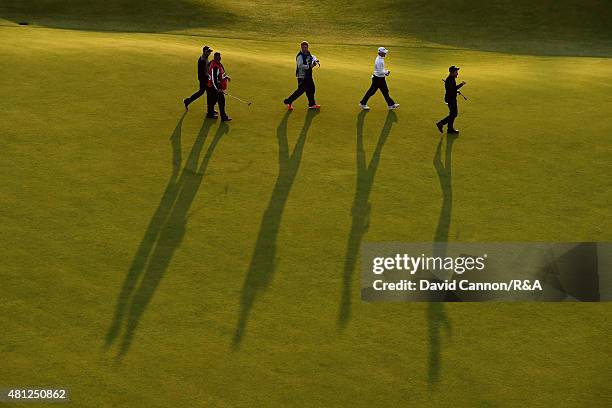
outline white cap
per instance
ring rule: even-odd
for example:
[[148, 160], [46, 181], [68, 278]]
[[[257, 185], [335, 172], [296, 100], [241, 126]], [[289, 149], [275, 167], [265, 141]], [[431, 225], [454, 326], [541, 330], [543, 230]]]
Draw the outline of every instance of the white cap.
[[379, 47], [378, 50], [378, 52], [381, 52], [386, 54], [387, 52], [388, 54], [388, 50], [384, 47]]

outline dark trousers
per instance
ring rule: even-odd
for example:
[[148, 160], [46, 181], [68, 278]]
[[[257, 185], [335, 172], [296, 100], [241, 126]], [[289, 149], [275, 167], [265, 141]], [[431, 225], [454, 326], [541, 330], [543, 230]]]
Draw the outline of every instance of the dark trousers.
[[207, 86], [207, 82], [200, 81], [200, 86], [198, 90], [192, 95], [187, 99], [187, 104], [190, 104], [206, 93], [207, 97], [207, 113], [210, 114], [214, 113], [214, 105], [216, 101], [216, 96], [214, 88]]
[[285, 101], [286, 103], [291, 104], [299, 97], [304, 93], [306, 93], [308, 100], [309, 107], [316, 104], [314, 96], [315, 94], [315, 85], [312, 77], [306, 77], [304, 78], [297, 78], [298, 86], [295, 92], [288, 97]]
[[222, 90], [217, 91], [213, 88], [210, 88], [210, 94], [214, 94], [214, 101], [212, 105], [211, 109], [215, 109], [214, 108], [215, 103], [218, 103], [221, 117], [222, 119], [227, 118], [227, 115], [225, 109], [225, 95]]
[[380, 77], [372, 76], [372, 83], [370, 87], [365, 94], [360, 103], [363, 105], [366, 105], [370, 97], [374, 95], [379, 88], [381, 92], [385, 99], [386, 103], [390, 106], [396, 104], [393, 100], [389, 95], [389, 91], [386, 83], [386, 79], [384, 77]]
[[448, 129], [454, 129], [454, 123], [455, 119], [458, 115], [458, 110], [457, 99], [448, 101], [449, 115], [443, 119], [439, 122], [442, 125], [448, 124]]

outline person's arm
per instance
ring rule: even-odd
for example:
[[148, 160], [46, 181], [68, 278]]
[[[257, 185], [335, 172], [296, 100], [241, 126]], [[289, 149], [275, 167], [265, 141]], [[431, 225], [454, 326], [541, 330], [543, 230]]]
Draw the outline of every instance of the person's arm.
[[384, 58], [378, 58], [377, 61], [377, 71], [387, 76], [390, 74], [390, 71], [389, 71], [385, 69], [385, 65]]
[[312, 57], [311, 63], [311, 67], [313, 67], [317, 65], [321, 65], [319, 64], [319, 60], [316, 58], [317, 57], [311, 54], [311, 59]]
[[214, 66], [212, 72], [212, 82], [213, 86], [216, 91], [219, 91], [220, 87], [219, 78], [219, 68], [216, 66]]
[[453, 96], [451, 95], [456, 94], [457, 90], [453, 82], [454, 82], [452, 78], [451, 77], [447, 77], [445, 81], [445, 94], [446, 92], [445, 99]]
[[375, 64], [374, 71], [375, 76], [383, 75], [387, 76], [387, 71], [385, 70], [384, 61], [382, 58], [378, 58], [375, 60]]
[[454, 77], [450, 77], [445, 81], [445, 85], [446, 91], [449, 95], [456, 94], [461, 86], [457, 86], [456, 82]]
[[221, 65], [223, 68], [223, 72], [222, 79], [228, 79], [226, 80], [231, 81], [231, 79], [227, 74], [223, 65]]
[[201, 56], [198, 60], [197, 67], [198, 79], [201, 80], [205, 79], [207, 77], [207, 73], [205, 64], [203, 64]]

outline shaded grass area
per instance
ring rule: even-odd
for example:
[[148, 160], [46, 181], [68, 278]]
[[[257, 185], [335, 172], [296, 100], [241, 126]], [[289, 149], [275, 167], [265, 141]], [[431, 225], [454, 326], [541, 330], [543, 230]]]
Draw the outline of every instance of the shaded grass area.
[[362, 0], [357, 1], [315, 2], [306, 0], [286, 1], [157, 0], [147, 1], [112, 0], [103, 2], [39, 0], [6, 0], [0, 7], [0, 17], [15, 22], [26, 21], [40, 26], [93, 30], [167, 32], [237, 38], [262, 38], [296, 42], [304, 38], [327, 43], [336, 42], [370, 44], [383, 43], [390, 45], [405, 43], [438, 45], [512, 53], [542, 55], [565, 55], [610, 56], [612, 51], [612, 32], [609, 22], [612, 18], [612, 3], [600, 0], [548, 0], [536, 2], [525, 0], [505, 0], [493, 2], [460, 0], [450, 3], [438, 0], [382, 0], [375, 3]]
[[[403, 105], [391, 118], [378, 94], [371, 99], [372, 112], [361, 114], [356, 104], [369, 85], [370, 63], [356, 64], [370, 48], [333, 45], [312, 48], [324, 65], [315, 74], [322, 113], [309, 118], [303, 100], [288, 118], [280, 101], [293, 90], [293, 44], [160, 35], [97, 33], [42, 29], [19, 31], [3, 27], [0, 31], [1, 153], [5, 169], [0, 176], [3, 267], [0, 312], [1, 384], [65, 384], [78, 406], [360, 406], [411, 404], [417, 406], [600, 406], [610, 380], [609, 306], [605, 304], [368, 304], [360, 302], [355, 241], [482, 241], [611, 240], [609, 220], [611, 131], [611, 66], [608, 59], [534, 57], [456, 50], [396, 48], [389, 58], [391, 96]], [[232, 79], [230, 92], [253, 99], [251, 107], [227, 102], [234, 120], [227, 128], [205, 120], [202, 101], [195, 102], [185, 116], [181, 102], [196, 87], [195, 64], [203, 40], [220, 50]], [[446, 114], [441, 84], [449, 59], [461, 66], [469, 102], [460, 101], [459, 139], [442, 141], [433, 123]]]
[[222, 3], [200, 2], [189, 0], [159, 0], [147, 1], [111, 0], [100, 2], [91, 2], [80, 0], [57, 1], [53, 0], [6, 0], [0, 6], [0, 17], [15, 22], [26, 22], [43, 26], [61, 28], [95, 30], [159, 32], [177, 30], [190, 30], [200, 28], [214, 30], [227, 25], [235, 20], [235, 16], [230, 12], [224, 10]]

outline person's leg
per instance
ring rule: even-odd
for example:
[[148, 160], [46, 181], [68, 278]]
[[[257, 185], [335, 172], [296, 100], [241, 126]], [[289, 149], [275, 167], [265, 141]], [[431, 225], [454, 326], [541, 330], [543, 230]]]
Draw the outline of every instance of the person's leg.
[[449, 114], [438, 122], [437, 123], [442, 126], [443, 126], [449, 123], [451, 117], [450, 116], [450, 111], [451, 109], [449, 105], [447, 103], [447, 106], [449, 110]]
[[372, 77], [372, 82], [370, 87], [366, 92], [364, 96], [360, 102], [361, 105], [366, 105], [370, 97], [375, 94], [378, 89], [378, 85], [376, 81], [376, 77]]
[[206, 88], [207, 98], [207, 115], [212, 116], [214, 116], [215, 112], [214, 108], [217, 100], [216, 90], [212, 87], [208, 87]]
[[207, 109], [207, 115], [205, 116], [212, 118], [216, 118], [215, 107], [219, 100], [218, 95], [219, 94], [215, 88], [213, 87], [208, 87], [207, 89], [208, 95], [210, 98], [210, 104], [208, 104]]
[[312, 106], [316, 105], [315, 99], [314, 94], [315, 96], [315, 86], [314, 81], [312, 78], [308, 78], [306, 79], [305, 80], [305, 90], [308, 100], [308, 106]]
[[389, 91], [386, 82], [385, 78], [379, 78], [377, 79], [381, 82], [379, 84], [379, 88], [388, 106], [391, 106], [395, 104], [394, 100], [389, 96]]
[[453, 101], [449, 101], [448, 107], [449, 105], [448, 129], [450, 130], [454, 130], [454, 122], [456, 118], [458, 115], [458, 110], [457, 101], [455, 100]]
[[202, 89], [200, 89], [198, 90], [188, 98], [189, 102], [190, 103], [198, 99], [198, 98], [204, 94], [204, 90]]
[[189, 104], [190, 104], [196, 100], [205, 93], [205, 89], [200, 82], [200, 86], [198, 90], [193, 94], [189, 97], [184, 99], [184, 103], [186, 108], [187, 108]]
[[220, 111], [221, 118], [223, 119], [227, 119], [228, 117], [225, 110], [225, 100], [224, 93], [222, 92], [218, 92], [217, 95], [217, 99]]
[[442, 127], [445, 125], [448, 125], [448, 129], [453, 129], [454, 120], [457, 115], [457, 102], [455, 101], [448, 101], [447, 104], [449, 110], [449, 114], [438, 122], [435, 124], [437, 125], [439, 130], [442, 131]]
[[298, 84], [298, 88], [284, 101], [287, 104], [291, 104], [299, 97], [305, 92], [305, 88], [304, 79], [302, 78], [298, 78], [297, 80]]

